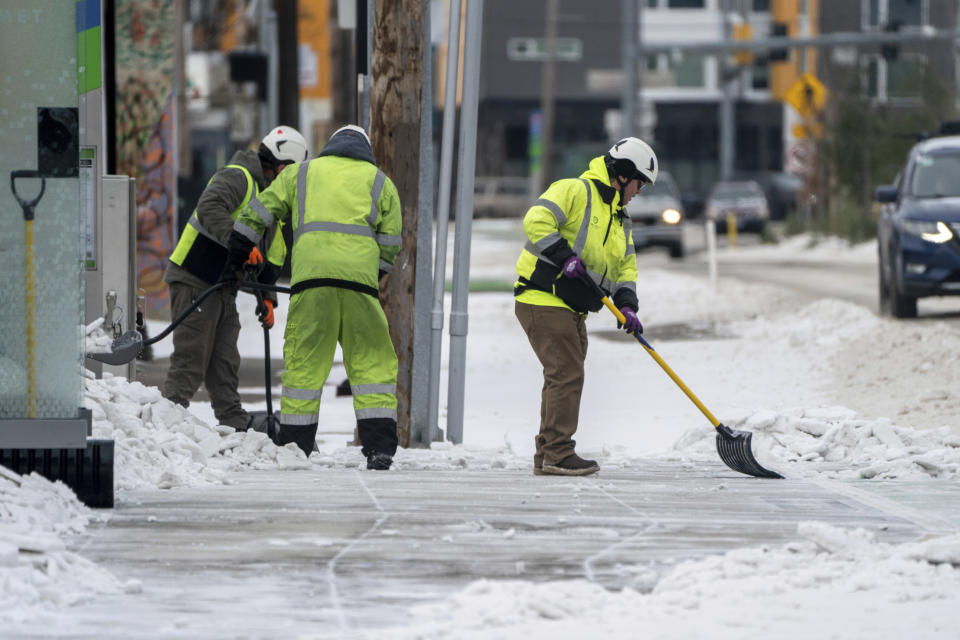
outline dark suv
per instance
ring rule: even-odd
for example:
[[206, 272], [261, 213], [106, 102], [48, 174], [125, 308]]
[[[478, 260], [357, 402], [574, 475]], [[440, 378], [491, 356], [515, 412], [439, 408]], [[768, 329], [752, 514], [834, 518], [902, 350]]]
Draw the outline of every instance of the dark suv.
[[909, 152], [906, 163], [893, 184], [876, 188], [875, 197], [882, 206], [878, 223], [879, 281], [880, 312], [899, 318], [915, 317], [917, 313], [917, 298], [960, 294], [960, 135], [933, 138], [917, 143]]

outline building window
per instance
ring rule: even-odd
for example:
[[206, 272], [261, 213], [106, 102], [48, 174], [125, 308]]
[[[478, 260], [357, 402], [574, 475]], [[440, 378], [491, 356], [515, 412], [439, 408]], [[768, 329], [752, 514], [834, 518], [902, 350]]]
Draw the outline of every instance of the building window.
[[925, 15], [925, 0], [863, 0], [865, 27], [882, 28], [888, 25], [911, 26], [920, 26], [926, 24]]
[[752, 8], [753, 12], [770, 12], [770, 0], [753, 0], [753, 4]]
[[922, 86], [925, 66], [924, 59], [918, 55], [901, 54], [897, 60], [886, 61], [887, 71], [887, 98], [920, 98], [922, 94]]
[[751, 87], [755, 90], [765, 90], [769, 88], [769, 64], [756, 64], [751, 69]]
[[923, 80], [925, 73], [925, 60], [923, 56], [916, 54], [901, 54], [897, 60], [889, 60], [876, 56], [868, 59], [865, 71], [865, 92], [868, 97], [883, 101], [890, 99], [917, 99], [922, 96]]
[[690, 8], [697, 8], [701, 9], [705, 7], [705, 0], [667, 0], [667, 5], [669, 9]]
[[923, 0], [888, 0], [888, 24], [911, 25], [921, 25], [924, 23], [923, 18]]
[[704, 67], [705, 59], [702, 54], [696, 54], [686, 53], [678, 61], [668, 56], [669, 70], [674, 78], [673, 86], [680, 87], [703, 87], [705, 84], [705, 78]]

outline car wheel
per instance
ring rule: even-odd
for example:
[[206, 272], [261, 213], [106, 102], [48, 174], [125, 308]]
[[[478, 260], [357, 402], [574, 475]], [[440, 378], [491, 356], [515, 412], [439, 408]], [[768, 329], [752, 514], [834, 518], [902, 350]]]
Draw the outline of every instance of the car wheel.
[[880, 310], [882, 314], [891, 316], [895, 318], [917, 318], [917, 297], [902, 295], [899, 291], [897, 284], [899, 269], [899, 265], [889, 265], [881, 252], [879, 260], [880, 292]]
[[669, 256], [673, 259], [682, 259], [684, 256], [684, 246], [680, 243], [669, 246]]

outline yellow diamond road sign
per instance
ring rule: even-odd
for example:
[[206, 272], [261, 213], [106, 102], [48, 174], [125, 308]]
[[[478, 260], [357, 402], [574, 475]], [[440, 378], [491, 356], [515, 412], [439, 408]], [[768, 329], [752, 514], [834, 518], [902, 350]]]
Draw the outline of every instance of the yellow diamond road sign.
[[812, 117], [822, 110], [826, 101], [827, 91], [823, 84], [811, 73], [804, 73], [787, 91], [784, 97], [787, 102], [794, 107], [801, 116], [805, 118]]

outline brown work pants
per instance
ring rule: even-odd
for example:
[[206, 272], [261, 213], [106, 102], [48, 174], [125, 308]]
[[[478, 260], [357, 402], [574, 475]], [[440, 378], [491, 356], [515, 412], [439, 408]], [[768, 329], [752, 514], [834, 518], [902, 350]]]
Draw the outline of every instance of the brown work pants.
[[[221, 290], [210, 295], [173, 331], [174, 350], [170, 358], [170, 364], [162, 390], [163, 397], [186, 407], [203, 382], [207, 390], [215, 416], [220, 423], [240, 429], [247, 428], [248, 415], [242, 408], [238, 390], [240, 359], [237, 343], [240, 327], [235, 293]], [[204, 291], [181, 283], [169, 283], [172, 318], [177, 319]]]
[[543, 367], [544, 381], [541, 397], [541, 415], [540, 430], [536, 440], [536, 460], [542, 459], [544, 464], [556, 464], [574, 452], [575, 442], [573, 436], [577, 429], [580, 403], [584, 379], [584, 364], [588, 343], [584, 316], [565, 308], [533, 305], [515, 302], [515, 313], [536, 355]]

